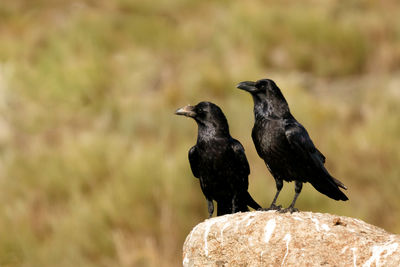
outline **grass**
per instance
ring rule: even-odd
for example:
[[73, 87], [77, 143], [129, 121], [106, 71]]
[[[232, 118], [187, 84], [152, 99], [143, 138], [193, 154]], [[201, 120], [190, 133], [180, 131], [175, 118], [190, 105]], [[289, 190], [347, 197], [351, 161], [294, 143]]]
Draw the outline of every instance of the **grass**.
[[[310, 185], [306, 185], [298, 203], [300, 209], [357, 217], [396, 233], [400, 232], [399, 194], [400, 128], [399, 64], [400, 60], [400, 25], [396, 19], [400, 6], [392, 1], [304, 2], [300, 5], [290, 1], [209, 2], [176, 0], [170, 1], [55, 1], [43, 0], [34, 2], [19, 0], [0, 4], [0, 225], [0, 266], [176, 266], [181, 264], [181, 246], [190, 229], [207, 217], [206, 206], [197, 181], [192, 176], [187, 159], [187, 151], [196, 142], [195, 122], [172, 115], [175, 108], [208, 99], [222, 107], [230, 123], [232, 135], [243, 143], [251, 166], [250, 191], [256, 200], [265, 207], [271, 200], [276, 187], [264, 164], [256, 154], [250, 135], [253, 119], [251, 97], [233, 88], [240, 81], [266, 77], [274, 79], [282, 89], [297, 119], [303, 123], [319, 148], [327, 157], [328, 170], [348, 186], [349, 202], [335, 202], [316, 192]], [[278, 201], [288, 206], [293, 195], [293, 184], [287, 184]]]

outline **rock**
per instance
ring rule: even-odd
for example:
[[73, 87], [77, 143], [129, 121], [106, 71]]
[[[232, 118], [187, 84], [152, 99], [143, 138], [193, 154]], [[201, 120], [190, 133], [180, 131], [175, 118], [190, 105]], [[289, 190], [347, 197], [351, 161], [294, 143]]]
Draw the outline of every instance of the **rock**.
[[186, 239], [183, 249], [183, 266], [305, 266], [400, 266], [400, 236], [389, 233], [380, 228], [368, 224], [358, 219], [327, 214], [307, 212], [301, 212], [290, 214], [283, 214], [272, 211], [256, 211], [227, 215], [208, 219], [194, 227]]

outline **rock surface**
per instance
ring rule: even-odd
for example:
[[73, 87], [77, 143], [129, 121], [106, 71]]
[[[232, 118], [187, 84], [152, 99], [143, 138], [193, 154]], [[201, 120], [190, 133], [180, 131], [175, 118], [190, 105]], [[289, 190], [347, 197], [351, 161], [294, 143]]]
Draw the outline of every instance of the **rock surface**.
[[380, 228], [368, 224], [358, 219], [327, 214], [304, 212], [289, 214], [283, 214], [272, 211], [265, 212], [261, 211], [255, 211], [222, 216], [206, 220], [194, 227], [186, 239], [183, 249], [183, 266], [190, 266], [400, 266], [400, 236], [389, 233]]

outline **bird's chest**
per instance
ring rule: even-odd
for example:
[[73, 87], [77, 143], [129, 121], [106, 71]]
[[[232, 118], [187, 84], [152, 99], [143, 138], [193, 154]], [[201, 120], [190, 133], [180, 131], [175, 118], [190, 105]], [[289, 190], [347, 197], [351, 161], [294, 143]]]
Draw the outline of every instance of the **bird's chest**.
[[200, 184], [203, 192], [208, 198], [218, 199], [222, 196], [230, 194], [231, 188], [228, 182], [231, 177], [232, 173], [232, 167], [230, 162], [229, 153], [227, 146], [223, 144], [215, 143], [208, 143], [207, 146], [202, 147], [199, 149], [199, 153], [201, 156], [199, 160]]
[[213, 143], [210, 143], [205, 146], [200, 147], [199, 151], [201, 156], [200, 159], [201, 171], [204, 176], [215, 176], [219, 174], [222, 170], [224, 165], [224, 161], [226, 161], [226, 156], [227, 150], [226, 145], [217, 142]]
[[270, 120], [272, 121], [265, 121], [260, 123], [256, 123], [253, 128], [252, 135], [253, 140], [255, 144], [256, 148], [260, 155], [264, 158], [278, 150], [288, 147], [288, 143], [286, 137], [284, 128], [280, 121]]

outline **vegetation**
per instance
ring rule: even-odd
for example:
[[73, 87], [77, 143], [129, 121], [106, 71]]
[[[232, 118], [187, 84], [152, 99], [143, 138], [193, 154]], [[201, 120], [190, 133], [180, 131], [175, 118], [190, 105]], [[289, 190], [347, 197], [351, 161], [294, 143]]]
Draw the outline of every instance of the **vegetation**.
[[[207, 217], [206, 203], [189, 167], [186, 153], [195, 142], [197, 129], [193, 122], [173, 115], [175, 108], [208, 99], [222, 107], [230, 123], [232, 135], [244, 144], [251, 167], [250, 192], [263, 207], [269, 205], [275, 190], [275, 185], [264, 164], [257, 156], [250, 137], [253, 120], [251, 98], [234, 87], [240, 81], [267, 77], [276, 81], [283, 91], [297, 119], [305, 125], [316, 144], [326, 156], [329, 170], [349, 187], [349, 202], [334, 202], [307, 185], [297, 203], [299, 209], [357, 217], [396, 233], [400, 233], [400, 24], [397, 18], [400, 6], [396, 1], [280, 1], [211, 1], [189, 0], [133, 1], [125, 0], [39, 1], [15, 0], [0, 3], [0, 222], [0, 266], [180, 266], [182, 243], [192, 227]], [[293, 195], [293, 184], [286, 184], [279, 200], [287, 207]]]

